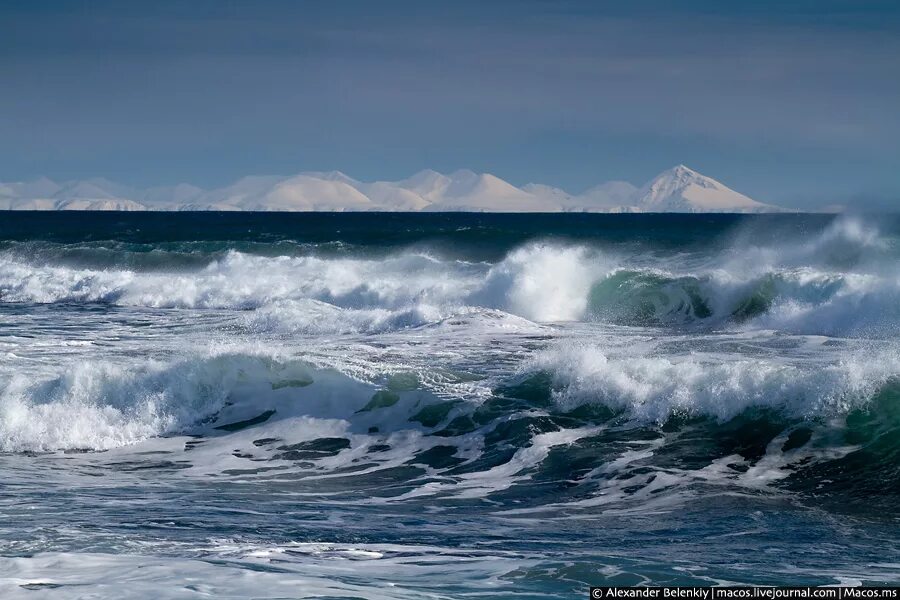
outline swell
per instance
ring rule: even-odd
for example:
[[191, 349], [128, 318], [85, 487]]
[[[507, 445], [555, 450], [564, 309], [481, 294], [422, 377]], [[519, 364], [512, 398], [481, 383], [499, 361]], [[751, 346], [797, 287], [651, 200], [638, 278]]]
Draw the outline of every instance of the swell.
[[721, 327], [748, 326], [827, 335], [891, 334], [900, 320], [900, 275], [893, 246], [874, 229], [854, 221], [839, 221], [808, 241], [775, 247], [733, 246], [717, 252], [620, 254], [585, 245], [535, 242], [514, 249], [497, 262], [455, 260], [425, 248], [361, 256], [267, 246], [264, 252], [248, 247], [239, 250], [188, 244], [143, 250], [107, 244], [59, 248], [17, 246], [0, 253], [0, 301], [35, 303], [100, 303], [159, 308], [261, 310], [258, 321], [269, 327], [301, 331], [323, 311], [330, 312], [334, 331], [403, 328], [436, 322], [474, 309], [501, 310], [536, 322], [599, 321], [623, 325]]
[[798, 333], [834, 335], [891, 333], [900, 321], [900, 281], [895, 276], [860, 273], [839, 273], [800, 268], [740, 277], [720, 270], [701, 275], [676, 275], [655, 270], [617, 270], [592, 286], [588, 302], [588, 318], [625, 325], [661, 326], [674, 325], [749, 325]]
[[[849, 507], [864, 513], [895, 501], [900, 489], [900, 355], [894, 347], [844, 354], [840, 360], [805, 364], [763, 358], [739, 357], [645, 355], [612, 357], [596, 346], [563, 344], [540, 353], [522, 367], [519, 377], [500, 390], [503, 395], [540, 402], [564, 415], [600, 419], [616, 424], [586, 446], [609, 455], [605, 444], [630, 445], [636, 450], [606, 464], [585, 459], [583, 447], [565, 452], [591, 465], [584, 477], [593, 477], [607, 499], [622, 499], [620, 479], [627, 480], [636, 494], [641, 488], [656, 494], [660, 485], [674, 492], [685, 487], [731, 485], [758, 490], [781, 488], [817, 501], [834, 501], [841, 510], [848, 510], [847, 502], [856, 498], [860, 503]], [[588, 506], [606, 503], [595, 498]]]
[[[429, 498], [455, 500], [488, 498], [516, 511], [565, 503], [573, 507], [631, 506], [688, 496], [698, 490], [739, 489], [753, 493], [783, 489], [812, 498], [860, 499], [872, 506], [895, 501], [900, 485], [900, 391], [897, 364], [883, 364], [880, 373], [857, 364], [813, 382], [814, 374], [793, 373], [803, 385], [786, 386], [786, 378], [764, 369], [754, 377], [729, 375], [718, 385], [708, 377], [668, 371], [663, 375], [685, 379], [678, 387], [666, 387], [661, 378], [628, 382], [639, 389], [628, 393], [619, 380], [630, 376], [624, 363], [605, 375], [590, 371], [573, 380], [564, 367], [535, 362], [516, 377], [486, 383], [491, 392], [481, 401], [452, 394], [452, 386], [474, 379], [465, 373], [396, 370], [363, 380], [290, 356], [247, 350], [218, 353], [171, 363], [148, 363], [127, 369], [88, 363], [36, 384], [20, 378], [5, 382], [0, 401], [0, 448], [5, 451], [110, 450], [144, 442], [133, 454], [114, 453], [105, 464], [114, 469], [178, 468], [201, 477], [276, 478], [307, 494], [340, 495], [361, 502], [400, 502]], [[171, 439], [184, 449], [173, 453]], [[717, 400], [708, 388], [724, 393]], [[798, 394], [807, 404], [799, 411]]]
[[[106, 450], [172, 434], [190, 434], [235, 431], [241, 427], [229, 427], [230, 423], [251, 420], [268, 411], [281, 417], [347, 418], [368, 402], [379, 387], [292, 356], [259, 349], [244, 348], [232, 350], [193, 352], [191, 357], [169, 362], [147, 361], [125, 365], [100, 360], [79, 362], [35, 383], [32, 376], [6, 375], [0, 393], [0, 450], [11, 452], [33, 452], [80, 449], [89, 450]], [[397, 385], [387, 376], [387, 389]]]
[[[895, 242], [872, 225], [846, 219], [791, 243], [736, 237], [727, 246], [609, 247], [595, 241], [517, 241], [492, 257], [463, 258], [428, 245], [367, 252], [300, 248], [290, 242], [82, 242], [70, 246], [17, 244], [0, 251], [0, 312], [26, 326], [1, 342], [12, 351], [0, 377], [0, 451], [19, 452], [93, 451], [66, 461], [115, 469], [179, 468], [184, 476], [278, 479], [299, 493], [332, 495], [358, 502], [399, 502], [427, 498], [492, 500], [511, 510], [554, 505], [597, 507], [662, 502], [712, 488], [751, 493], [796, 492], [809, 497], [833, 496], [838, 501], [897, 500], [900, 427], [900, 354], [894, 341], [900, 301]], [[73, 324], [84, 329], [109, 325], [91, 354], [72, 346]], [[137, 313], [167, 327], [175, 342], [128, 320]], [[15, 334], [36, 335], [46, 348], [33, 349]], [[784, 334], [849, 335], [861, 340]], [[50, 313], [61, 320], [46, 328], [40, 321]], [[152, 311], [109, 310], [94, 303]], [[61, 303], [46, 311], [34, 303]]]
[[[100, 360], [78, 362], [36, 381], [32, 375], [4, 375], [0, 397], [0, 447], [5, 451], [80, 448], [104, 449], [174, 432], [184, 432], [225, 410], [253, 413], [274, 408], [281, 397], [289, 404], [300, 394], [313, 396], [279, 414], [349, 419], [364, 409], [383, 408], [398, 403], [393, 392], [414, 392], [416, 412], [434, 402], [443, 406], [424, 421], [433, 426], [444, 424], [462, 431], [476, 414], [505, 417], [517, 410], [538, 410], [561, 414], [600, 414], [618, 417], [633, 425], [661, 427], [683, 419], [706, 418], [723, 423], [751, 410], [765, 410], [789, 420], [825, 423], [880, 402], [895, 402], [900, 368], [900, 355], [894, 350], [845, 355], [839, 362], [796, 364], [761, 358], [739, 360], [713, 356], [609, 356], [596, 346], [557, 344], [520, 365], [519, 374], [498, 380], [473, 373], [438, 367], [340, 366], [333, 360], [260, 349], [193, 351], [191, 357], [170, 362], [151, 361], [123, 364]], [[503, 397], [524, 401], [503, 408]], [[405, 428], [409, 414], [390, 425]], [[484, 398], [493, 398], [496, 404], [484, 404]]]
[[712, 351], [669, 354], [641, 349], [613, 354], [599, 346], [563, 342], [537, 353], [520, 368], [522, 375], [546, 374], [550, 381], [552, 396], [559, 405], [571, 409], [584, 405], [598, 404], [623, 413], [640, 422], [663, 424], [673, 418], [707, 416], [722, 421], [733, 418], [747, 409], [769, 409], [797, 419], [826, 419], [845, 415], [853, 409], [865, 406], [880, 390], [900, 377], [900, 354], [894, 346], [841, 351], [837, 356], [823, 356], [816, 360], [789, 360], [759, 353], [725, 354]]
[[[195, 240], [146, 242], [111, 240], [86, 240], [67, 244], [35, 240], [11, 241], [0, 241], [0, 255], [9, 260], [37, 265], [60, 266], [70, 268], [96, 271], [111, 270], [125, 270], [137, 272], [157, 272], [198, 270], [227, 257], [230, 252], [262, 257], [287, 257], [310, 256], [330, 257], [353, 256], [359, 250], [352, 245], [339, 241], [307, 243], [289, 239], [281, 240], [260, 240], [199, 241]], [[373, 255], [370, 248], [368, 254]]]
[[520, 413], [534, 431], [547, 432], [567, 422], [602, 424], [598, 429], [548, 453], [532, 477], [532, 482], [555, 482], [566, 491], [557, 502], [574, 507], [594, 508], [657, 502], [667, 497], [684, 498], [724, 489], [755, 493], [779, 490], [789, 491], [813, 502], [824, 502], [841, 511], [875, 514], [882, 508], [892, 507], [900, 493], [900, 372], [860, 389], [833, 390], [832, 397], [843, 396], [842, 402], [818, 413], [802, 416], [792, 409], [789, 389], [779, 401], [772, 399], [762, 403], [742, 403], [725, 413], [673, 410], [661, 421], [647, 421], [645, 412], [633, 404], [627, 406], [599, 395], [573, 403], [560, 400], [559, 382], [553, 374], [545, 371], [531, 374], [497, 390], [509, 408], [510, 399], [544, 409], [544, 417], [532, 411]]

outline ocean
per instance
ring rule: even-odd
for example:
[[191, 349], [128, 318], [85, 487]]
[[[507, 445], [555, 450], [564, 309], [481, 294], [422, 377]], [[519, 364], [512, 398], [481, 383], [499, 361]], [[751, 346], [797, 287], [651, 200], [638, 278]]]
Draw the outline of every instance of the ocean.
[[900, 220], [892, 216], [760, 215], [97, 213], [5, 213], [0, 220], [0, 595], [4, 598], [580, 598], [593, 585], [900, 584]]

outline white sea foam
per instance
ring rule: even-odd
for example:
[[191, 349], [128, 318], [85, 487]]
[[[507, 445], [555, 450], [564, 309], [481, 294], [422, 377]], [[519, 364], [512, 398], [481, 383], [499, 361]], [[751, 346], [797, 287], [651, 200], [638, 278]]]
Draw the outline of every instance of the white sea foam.
[[[0, 291], [4, 302], [104, 302], [129, 307], [241, 310], [235, 320], [243, 334], [289, 340], [301, 335], [415, 332], [414, 336], [390, 339], [390, 353], [373, 345], [339, 346], [319, 368], [336, 367], [349, 378], [370, 379], [408, 361], [422, 371], [444, 368], [440, 360], [489, 362], [493, 374], [527, 358], [533, 349], [532, 335], [564, 337], [578, 330], [594, 336], [592, 329], [548, 328], [533, 323], [612, 320], [625, 325], [702, 325], [704, 331], [722, 326], [737, 336], [741, 330], [834, 335], [892, 331], [900, 319], [900, 277], [896, 265], [884, 259], [891, 247], [871, 226], [843, 219], [810, 241], [760, 249], [743, 240], [718, 255], [664, 258], [651, 268], [642, 256], [615, 256], [587, 246], [543, 242], [524, 245], [494, 264], [449, 259], [415, 249], [378, 257], [264, 257], [234, 251], [196, 271], [101, 270], [32, 262], [15, 253], [0, 253]], [[106, 449], [181, 430], [221, 409], [240, 388], [270, 385], [286, 363], [271, 351], [210, 351], [210, 339], [228, 332], [210, 332], [157, 360], [107, 359], [99, 342], [89, 358], [75, 344], [94, 344], [89, 340], [73, 340], [68, 325], [51, 337], [6, 339], [10, 362], [0, 376], [0, 448], [7, 450]], [[899, 374], [897, 350], [884, 342], [877, 351], [832, 352], [822, 362], [806, 364], [771, 357], [680, 352], [641, 347], [629, 354], [618, 348], [636, 343], [634, 330], [628, 336], [580, 344], [561, 342], [531, 358], [521, 370], [545, 369], [555, 375], [560, 403], [600, 400], [649, 421], [661, 421], [678, 411], [727, 418], [750, 406], [770, 406], [808, 417], [847, 410]], [[90, 320], [93, 337], [104, 334], [124, 348], [117, 330], [105, 331], [103, 321]], [[465, 389], [468, 398], [485, 398], [490, 382]], [[186, 342], [191, 318], [170, 322]], [[514, 343], [495, 339], [500, 333], [525, 334]], [[356, 391], [353, 402], [365, 402], [365, 392]], [[32, 327], [41, 327], [36, 317], [26, 316]], [[300, 356], [316, 344], [311, 342], [293, 356]], [[507, 343], [503, 356], [490, 351]], [[56, 345], [37, 351], [34, 343]], [[325, 416], [345, 418], [345, 411]]]
[[735, 357], [697, 353], [673, 355], [620, 354], [611, 358], [597, 345], [562, 343], [533, 357], [523, 369], [526, 373], [541, 370], [551, 373], [556, 387], [555, 398], [565, 409], [595, 401], [625, 411], [639, 421], [661, 423], [674, 415], [711, 416], [725, 421], [752, 407], [771, 408], [795, 417], [820, 418], [845, 414], [851, 409], [862, 406], [884, 385], [900, 376], [900, 353], [892, 348], [863, 355], [856, 354], [835, 362], [820, 364], [799, 364], [766, 357]]
[[492, 308], [509, 308], [512, 312], [541, 320], [577, 319], [583, 311], [590, 282], [597, 278], [596, 254], [578, 247], [559, 247], [540, 244], [520, 248], [495, 266], [437, 259], [421, 253], [403, 253], [379, 259], [321, 258], [317, 257], [262, 257], [234, 252], [196, 272], [138, 272], [112, 269], [96, 270], [28, 263], [16, 258], [0, 257], [0, 289], [6, 302], [107, 302], [128, 306], [243, 309], [263, 307], [277, 302], [314, 300], [343, 308], [382, 310], [402, 310], [417, 306], [459, 306], [470, 304]]
[[171, 552], [185, 553], [179, 556], [155, 555], [158, 549], [149, 544], [136, 546], [149, 554], [120, 553], [61, 552], [41, 553], [31, 557], [0, 557], [0, 594], [5, 598], [44, 598], [81, 599], [87, 597], [122, 596], [153, 599], [216, 598], [359, 598], [371, 600], [410, 600], [425, 597], [448, 598], [447, 589], [476, 593], [488, 588], [512, 591], [514, 585], [504, 575], [537, 564], [537, 557], [510, 551], [470, 548], [464, 550], [431, 545], [397, 544], [253, 543], [222, 539], [166, 548]]
[[450, 260], [419, 251], [403, 251], [378, 258], [258, 256], [233, 251], [197, 271], [140, 271], [112, 268], [102, 270], [31, 262], [16, 254], [0, 254], [0, 294], [5, 302], [101, 302], [138, 307], [257, 310], [249, 322], [254, 326], [312, 333], [392, 330], [432, 323], [475, 309], [501, 310], [538, 322], [608, 319], [624, 324], [742, 323], [746, 327], [774, 328], [789, 332], [847, 335], [893, 331], [900, 316], [900, 273], [886, 241], [872, 228], [851, 220], [840, 220], [810, 241], [774, 246], [733, 245], [720, 253], [686, 259], [679, 256], [660, 259], [651, 268], [643, 256], [615, 256], [584, 245], [533, 243], [517, 248], [496, 264]]
[[488, 271], [479, 289], [468, 298], [472, 301], [487, 306], [506, 309], [515, 314], [537, 321], [565, 321], [578, 320], [584, 316], [591, 285], [605, 275], [609, 268], [608, 262], [600, 253], [591, 251], [583, 247], [564, 247], [547, 244], [534, 244], [517, 249]]
[[[431, 390], [447, 387], [438, 377], [426, 377], [404, 369], [403, 363], [380, 364], [311, 356], [309, 361], [299, 358], [292, 352], [261, 347], [229, 346], [218, 349], [195, 349], [169, 362], [144, 360], [121, 363], [104, 360], [84, 360], [45, 370], [43, 376], [0, 375], [0, 451], [49, 451], [69, 449], [104, 450], [128, 445], [167, 434], [188, 433], [223, 434], [216, 427], [253, 419], [266, 412], [275, 415], [266, 425], [268, 432], [296, 441], [366, 430], [373, 426], [387, 432], [421, 429], [418, 424], [407, 420], [425, 405], [441, 401]], [[361, 411], [394, 371], [410, 380], [390, 409]], [[470, 383], [462, 383], [462, 389], [468, 390]], [[344, 424], [336, 429], [332, 422]], [[323, 421], [314, 425], [310, 419]]]
[[[274, 355], [246, 350], [242, 352], [214, 352], [172, 362], [145, 361], [122, 365], [99, 360], [76, 362], [35, 381], [30, 377], [12, 375], [0, 384], [0, 449], [7, 451], [43, 451], [74, 448], [105, 449], [135, 443], [154, 436], [181, 431], [196, 425], [242, 397], [264, 399], [263, 392], [271, 394], [273, 382], [309, 377], [310, 368], [294, 361], [285, 361]], [[255, 415], [262, 410], [252, 406], [246, 409]]]
[[382, 259], [326, 259], [315, 257], [260, 257], [233, 251], [196, 272], [138, 272], [112, 269], [96, 270], [47, 265], [34, 265], [16, 260], [5, 259], [0, 262], [0, 287], [5, 301], [36, 302], [108, 302], [127, 306], [246, 309], [259, 307], [278, 300], [314, 299], [345, 307], [393, 308], [407, 306], [411, 301], [450, 300], [462, 297], [473, 283], [467, 280], [465, 266], [455, 262], [440, 262], [424, 254], [408, 253]]

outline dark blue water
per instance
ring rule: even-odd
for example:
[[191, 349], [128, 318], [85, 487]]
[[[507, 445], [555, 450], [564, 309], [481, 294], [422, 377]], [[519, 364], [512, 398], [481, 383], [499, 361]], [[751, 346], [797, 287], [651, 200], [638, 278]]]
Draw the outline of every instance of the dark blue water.
[[9, 213], [0, 230], [0, 593], [25, 597], [158, 597], [162, 588], [172, 597], [563, 598], [582, 596], [590, 585], [679, 584], [896, 584], [900, 577], [900, 345], [900, 223], [896, 220], [800, 215], [590, 215]]

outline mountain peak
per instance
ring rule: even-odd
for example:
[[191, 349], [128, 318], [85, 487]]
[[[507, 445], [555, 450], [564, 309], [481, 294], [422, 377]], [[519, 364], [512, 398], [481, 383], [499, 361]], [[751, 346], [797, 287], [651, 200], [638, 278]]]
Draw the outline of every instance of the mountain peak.
[[453, 182], [459, 182], [470, 183], [476, 181], [481, 176], [470, 169], [458, 169], [447, 175]]
[[358, 183], [356, 180], [339, 170], [332, 170], [330, 171], [312, 171], [299, 173], [300, 175], [320, 179], [331, 181], [338, 181], [351, 184]]
[[634, 204], [647, 212], [763, 212], [774, 208], [751, 199], [729, 188], [720, 182], [699, 173], [682, 164], [680, 164], [659, 174], [637, 192]]
[[690, 168], [683, 164], [679, 164], [663, 172], [678, 176], [682, 176], [686, 175], [693, 176], [701, 176], [698, 172]]
[[674, 182], [679, 185], [688, 185], [695, 183], [706, 186], [712, 184], [723, 187], [720, 183], [682, 164], [679, 164], [661, 173], [651, 180], [651, 184], [656, 183], [662, 184], [663, 183]]
[[340, 171], [304, 172], [289, 176], [246, 176], [223, 188], [207, 190], [184, 184], [146, 189], [133, 189], [100, 178], [67, 182], [61, 186], [48, 180], [26, 183], [0, 184], [0, 208], [15, 209], [135, 210], [145, 208], [156, 210], [265, 210], [310, 211], [374, 210], [387, 211], [573, 212], [762, 212], [780, 209], [755, 201], [680, 163], [659, 174], [639, 190], [625, 181], [610, 181], [574, 195], [548, 185], [532, 184], [519, 187], [489, 173], [460, 169], [446, 175], [430, 169], [423, 170], [402, 181], [359, 181]]

